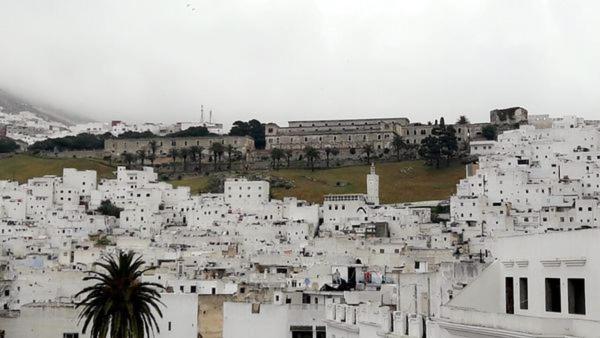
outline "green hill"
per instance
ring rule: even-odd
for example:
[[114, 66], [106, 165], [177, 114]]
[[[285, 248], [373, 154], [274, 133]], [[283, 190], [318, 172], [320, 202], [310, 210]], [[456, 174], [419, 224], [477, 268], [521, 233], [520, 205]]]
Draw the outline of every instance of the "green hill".
[[50, 158], [40, 157], [22, 154], [19, 154], [0, 159], [0, 179], [5, 180], [16, 180], [22, 183], [27, 181], [29, 178], [47, 175], [62, 175], [63, 168], [73, 168], [81, 170], [97, 170], [99, 178], [109, 177], [113, 176], [114, 167], [103, 161], [94, 159], [66, 158]]
[[[380, 194], [382, 203], [408, 202], [413, 201], [445, 199], [454, 193], [456, 184], [465, 176], [464, 166], [460, 164], [455, 164], [440, 169], [436, 169], [425, 166], [422, 161], [407, 161], [403, 162], [380, 163], [376, 165], [376, 170], [380, 178]], [[288, 189], [275, 187], [271, 189], [272, 197], [280, 199], [286, 196], [293, 196], [313, 202], [321, 203], [325, 194], [366, 193], [366, 176], [370, 170], [368, 165], [315, 170], [314, 173], [307, 169], [283, 169], [276, 171], [260, 172], [256, 173], [263, 176], [274, 176], [293, 183], [293, 187]], [[177, 186], [190, 186], [193, 193], [204, 191], [209, 179], [205, 176], [188, 178], [171, 182]]]
[[[412, 201], [445, 199], [455, 192], [455, 185], [465, 174], [464, 166], [460, 164], [455, 164], [440, 169], [436, 169], [425, 166], [422, 161], [407, 161], [403, 162], [376, 163], [376, 170], [380, 178], [380, 194], [382, 203], [407, 202]], [[369, 165], [360, 166], [339, 167], [328, 169], [318, 169], [313, 172], [307, 169], [283, 169], [276, 171], [261, 171], [253, 173], [263, 177], [273, 176], [292, 183], [293, 187], [289, 188], [276, 187], [272, 188], [272, 197], [280, 199], [288, 195], [313, 202], [321, 203], [324, 194], [362, 193], [366, 192], [366, 176], [369, 171]], [[61, 175], [63, 168], [67, 167], [82, 170], [97, 170], [99, 178], [113, 177], [114, 167], [103, 161], [94, 159], [66, 158], [47, 158], [18, 154], [9, 157], [0, 159], [0, 179], [9, 179], [24, 182], [29, 178], [47, 175]], [[204, 176], [186, 178], [170, 182], [176, 186], [190, 186], [192, 193], [205, 192], [209, 178]]]

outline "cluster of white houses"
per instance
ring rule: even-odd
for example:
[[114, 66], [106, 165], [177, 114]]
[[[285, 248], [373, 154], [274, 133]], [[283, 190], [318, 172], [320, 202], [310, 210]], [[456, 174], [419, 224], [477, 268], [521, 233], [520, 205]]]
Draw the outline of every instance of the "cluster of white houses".
[[[416, 203], [380, 204], [379, 179], [374, 165], [366, 174], [366, 194], [326, 195], [322, 204], [313, 204], [291, 197], [280, 200], [270, 199], [269, 182], [234, 178], [225, 180], [223, 193], [192, 195], [187, 187], [174, 187], [158, 180], [152, 168], [131, 171], [119, 166], [114, 179], [97, 179], [96, 172], [65, 169], [63, 175], [34, 178], [23, 184], [0, 180], [0, 337], [87, 337], [77, 323], [74, 295], [86, 285], [81, 279], [99, 257], [122, 250], [134, 250], [156, 269], [143, 276], [166, 286], [164, 316], [159, 319], [160, 337], [289, 337], [294, 338], [407, 337], [594, 337], [600, 330], [600, 295], [594, 286], [600, 283], [599, 211], [600, 195], [600, 130], [597, 123], [573, 117], [555, 118], [532, 116], [527, 124], [498, 136], [498, 141], [472, 141], [469, 148], [480, 159], [468, 167], [451, 201], [425, 201]], [[347, 135], [371, 135], [369, 130], [407, 127], [407, 121], [395, 119], [382, 123], [365, 120], [359, 125], [290, 125], [291, 129], [322, 128], [352, 128]], [[107, 199], [122, 210], [118, 218], [99, 214], [96, 210]], [[275, 131], [266, 133], [295, 138], [294, 131]], [[501, 119], [518, 119], [520, 115], [500, 111]]]

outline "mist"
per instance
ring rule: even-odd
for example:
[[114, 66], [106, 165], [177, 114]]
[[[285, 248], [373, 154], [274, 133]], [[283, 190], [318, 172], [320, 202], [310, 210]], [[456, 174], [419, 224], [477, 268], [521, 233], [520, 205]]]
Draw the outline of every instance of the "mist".
[[201, 105], [213, 110], [214, 121], [230, 124], [237, 119], [284, 123], [288, 120], [335, 118], [401, 117], [423, 122], [444, 116], [450, 122], [465, 113], [473, 122], [487, 121], [490, 109], [521, 105], [534, 114], [574, 114], [597, 119], [600, 103], [600, 6], [598, 1], [461, 1], [251, 0], [149, 0], [59, 1], [37, 0], [3, 0], [0, 4], [0, 87], [39, 104], [45, 104], [96, 120], [165, 121], [199, 120]]

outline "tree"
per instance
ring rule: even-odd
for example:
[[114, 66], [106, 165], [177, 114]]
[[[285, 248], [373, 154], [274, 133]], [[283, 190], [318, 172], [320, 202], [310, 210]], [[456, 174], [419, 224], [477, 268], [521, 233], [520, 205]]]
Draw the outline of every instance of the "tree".
[[132, 153], [125, 152], [121, 154], [123, 160], [127, 165], [128, 168], [131, 169], [131, 164], [136, 161], [136, 155]]
[[228, 161], [228, 165], [227, 169], [230, 170], [231, 170], [232, 166], [233, 155], [234, 155], [236, 150], [234, 146], [230, 144], [228, 144], [226, 148], [225, 146], [226, 153], [227, 151]]
[[460, 115], [456, 123], [457, 124], [462, 125], [467, 124], [471, 123], [470, 122], [466, 116], [465, 115], [461, 115], [461, 117]]
[[183, 171], [185, 172], [187, 169], [187, 160], [190, 154], [190, 150], [187, 148], [181, 148], [179, 152], [179, 156], [183, 161]]
[[144, 166], [144, 162], [147, 157], [147, 154], [146, 149], [139, 149], [136, 153], [139, 160], [141, 164], [141, 166]]
[[224, 148], [223, 144], [216, 142], [215, 142], [211, 144], [210, 149], [213, 155], [214, 169], [218, 171], [219, 165], [219, 163], [224, 152]]
[[330, 156], [336, 156], [339, 154], [339, 150], [336, 148], [326, 147], [324, 151], [325, 151], [326, 159], [326, 166], [329, 167], [330, 161]]
[[308, 146], [304, 148], [305, 158], [306, 156], [307, 163], [311, 169], [311, 171], [314, 171], [315, 165], [315, 160], [319, 159], [320, 158], [320, 154], [318, 150], [311, 146]]
[[174, 138], [183, 137], [202, 137], [204, 136], [215, 135], [210, 133], [206, 127], [202, 126], [197, 126], [193, 127], [190, 127], [184, 130], [179, 131], [165, 135], [168, 137], [176, 137]]
[[95, 135], [87, 133], [83, 133], [73, 136], [69, 136], [58, 138], [52, 138], [36, 142], [27, 148], [32, 151], [53, 151], [76, 150], [99, 150], [104, 148], [104, 143], [105, 135]]
[[235, 136], [249, 136], [254, 139], [256, 149], [264, 149], [266, 144], [265, 135], [265, 126], [259, 120], [253, 119], [247, 122], [239, 121], [234, 122], [230, 131], [228, 135]]
[[446, 164], [449, 165], [451, 159], [455, 158], [459, 150], [457, 137], [456, 136], [456, 132], [453, 126], [447, 126], [443, 131], [439, 138], [440, 142], [440, 149], [442, 157], [446, 160]]
[[435, 165], [436, 168], [439, 168], [441, 157], [441, 148], [439, 140], [439, 137], [432, 135], [425, 137], [421, 142], [421, 145], [419, 149], [419, 156], [424, 160], [427, 165]]
[[277, 170], [279, 169], [280, 165], [279, 166], [281, 159], [285, 156], [285, 152], [281, 149], [277, 148], [273, 148], [270, 155], [272, 160], [273, 166], [274, 169]]
[[335, 148], [331, 148], [331, 155], [334, 157], [338, 156], [340, 152], [339, 149]]
[[0, 139], [0, 153], [8, 153], [13, 152], [18, 149], [19, 149], [19, 145], [12, 139], [5, 137], [1, 138]]
[[112, 216], [118, 218], [120, 217], [120, 213], [123, 209], [116, 206], [109, 200], [108, 199], [106, 200], [102, 200], [100, 206], [95, 210], [98, 212], [103, 215], [108, 216]]
[[118, 139], [132, 139], [153, 138], [158, 136], [148, 130], [141, 132], [131, 131], [127, 131], [117, 136]]
[[152, 156], [153, 154], [155, 159], [156, 157], [157, 150], [158, 148], [158, 144], [156, 140], [151, 140], [150, 142], [149, 140], [149, 145]]
[[449, 165], [451, 159], [455, 157], [458, 151], [458, 141], [456, 137], [456, 132], [454, 127], [445, 125], [443, 116], [438, 124], [433, 127], [431, 135], [422, 140], [419, 150], [419, 154], [425, 161], [427, 165], [435, 165], [436, 169], [440, 167], [440, 163], [442, 159], [446, 160], [447, 165]]
[[83, 328], [83, 334], [90, 328], [90, 338], [104, 338], [108, 336], [115, 338], [141, 338], [153, 336], [154, 330], [161, 332], [154, 314], [162, 318], [160, 307], [165, 305], [160, 301], [161, 297], [159, 291], [164, 290], [163, 286], [157, 283], [144, 282], [140, 279], [144, 273], [155, 268], [142, 268], [146, 264], [140, 256], [136, 257], [133, 251], [128, 252], [119, 252], [117, 256], [104, 256], [100, 261], [93, 264], [94, 268], [100, 268], [104, 271], [93, 270], [87, 271], [88, 275], [83, 278], [84, 282], [93, 281], [97, 283], [85, 288], [76, 294], [76, 297], [86, 296], [81, 302], [77, 303], [76, 308], [80, 310], [78, 318], [84, 321]]
[[200, 173], [201, 171], [201, 167], [204, 149], [202, 146], [192, 146], [190, 149], [192, 155], [192, 160], [195, 161], [197, 160], [198, 164], [197, 169]]
[[497, 130], [496, 126], [491, 125], [487, 125], [482, 128], [482, 135], [488, 140], [495, 140], [497, 136]]
[[362, 148], [362, 152], [366, 155], [367, 159], [367, 163], [371, 163], [370, 158], [371, 160], [371, 155], [373, 152], [373, 146], [370, 144], [365, 144]]
[[396, 156], [399, 162], [401, 159], [401, 152], [405, 149], [407, 148], [407, 144], [402, 137], [403, 136], [398, 135], [394, 135], [394, 137], [392, 141], [392, 146], [396, 153]]
[[290, 162], [293, 155], [293, 151], [289, 149], [285, 149], [287, 150], [284, 150], [284, 155], [286, 159], [288, 169], [290, 166]]
[[172, 160], [172, 168], [174, 174], [176, 167], [176, 161], [179, 155], [179, 151], [175, 148], [170, 148], [168, 153]]
[[156, 155], [152, 153], [150, 153], [147, 157], [149, 161], [150, 161], [152, 166], [154, 166], [154, 163], [156, 159]]

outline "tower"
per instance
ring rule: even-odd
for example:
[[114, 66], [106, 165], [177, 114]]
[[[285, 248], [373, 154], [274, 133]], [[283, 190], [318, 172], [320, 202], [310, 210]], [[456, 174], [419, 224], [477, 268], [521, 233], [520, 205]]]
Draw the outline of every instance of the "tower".
[[367, 176], [367, 202], [377, 205], [379, 204], [379, 177], [376, 173], [374, 163], [371, 163], [370, 172]]

